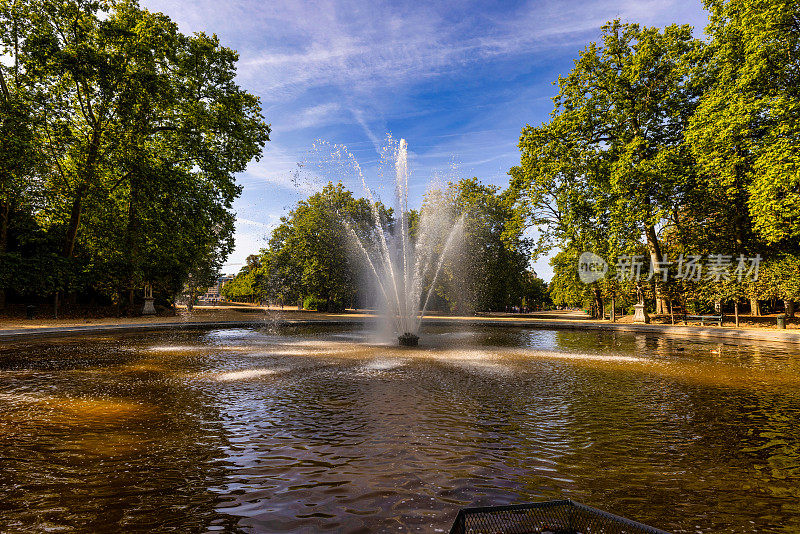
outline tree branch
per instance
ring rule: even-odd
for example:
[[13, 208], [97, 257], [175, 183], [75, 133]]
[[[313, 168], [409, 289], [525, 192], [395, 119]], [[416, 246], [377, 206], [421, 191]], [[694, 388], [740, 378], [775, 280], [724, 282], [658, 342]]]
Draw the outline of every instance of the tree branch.
[[2, 90], [2, 93], [4, 97], [7, 102], [10, 100], [10, 96], [3, 73], [2, 68], [0, 68], [0, 90]]

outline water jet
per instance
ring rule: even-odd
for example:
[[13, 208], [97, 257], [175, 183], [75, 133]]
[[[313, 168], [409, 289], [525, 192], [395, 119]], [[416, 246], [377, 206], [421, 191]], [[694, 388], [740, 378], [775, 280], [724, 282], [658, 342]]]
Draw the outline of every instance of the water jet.
[[464, 218], [455, 216], [451, 205], [442, 191], [433, 186], [429, 186], [413, 240], [411, 234], [411, 217], [408, 205], [409, 168], [408, 163], [407, 143], [403, 138], [395, 142], [390, 135], [382, 153], [383, 166], [394, 175], [395, 217], [391, 225], [382, 217], [372, 191], [369, 187], [358, 163], [352, 155], [341, 147], [354, 171], [360, 179], [373, 216], [373, 227], [368, 237], [358, 235], [352, 225], [345, 223], [356, 249], [364, 261], [366, 269], [376, 286], [379, 305], [386, 323], [393, 331], [400, 346], [414, 346], [418, 344], [421, 322], [446, 260], [457, 246], [463, 235]]

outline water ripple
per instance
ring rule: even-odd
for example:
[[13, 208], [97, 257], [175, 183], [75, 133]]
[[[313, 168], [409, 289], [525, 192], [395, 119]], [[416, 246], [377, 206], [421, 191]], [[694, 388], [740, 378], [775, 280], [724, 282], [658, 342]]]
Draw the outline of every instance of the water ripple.
[[460, 506], [509, 503], [567, 496], [671, 530], [707, 532], [796, 531], [800, 528], [800, 442], [796, 430], [800, 415], [800, 363], [789, 351], [776, 348], [667, 339], [633, 334], [512, 329], [433, 330], [416, 351], [376, 343], [363, 331], [234, 329], [172, 334], [118, 336], [54, 344], [43, 341], [0, 349], [0, 510], [0, 531], [14, 533], [32, 530], [149, 531], [446, 531]]

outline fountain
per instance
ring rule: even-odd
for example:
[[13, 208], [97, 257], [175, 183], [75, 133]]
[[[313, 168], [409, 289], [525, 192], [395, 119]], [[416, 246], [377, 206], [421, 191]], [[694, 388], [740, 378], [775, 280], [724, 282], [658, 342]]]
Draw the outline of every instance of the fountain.
[[382, 168], [390, 168], [394, 174], [395, 226], [398, 230], [392, 231], [388, 222], [382, 218], [373, 194], [357, 161], [349, 152], [345, 152], [354, 170], [359, 177], [372, 210], [374, 225], [370, 240], [359, 236], [350, 224], [344, 222], [376, 286], [383, 315], [393, 330], [400, 346], [414, 346], [418, 345], [421, 322], [446, 260], [463, 235], [463, 217], [455, 217], [440, 188], [429, 186], [416, 229], [416, 236], [412, 240], [408, 204], [408, 188], [409, 174], [407, 144], [404, 138], [395, 143], [390, 136], [383, 150]]

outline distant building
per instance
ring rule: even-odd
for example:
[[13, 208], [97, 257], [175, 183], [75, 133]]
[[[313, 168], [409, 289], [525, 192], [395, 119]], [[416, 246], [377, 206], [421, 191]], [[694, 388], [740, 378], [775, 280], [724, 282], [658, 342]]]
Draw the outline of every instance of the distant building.
[[199, 297], [198, 302], [199, 305], [216, 305], [224, 300], [221, 294], [221, 290], [226, 283], [235, 277], [229, 275], [225, 275], [219, 277], [214, 285], [210, 286], [204, 294]]

